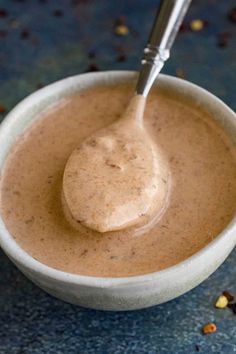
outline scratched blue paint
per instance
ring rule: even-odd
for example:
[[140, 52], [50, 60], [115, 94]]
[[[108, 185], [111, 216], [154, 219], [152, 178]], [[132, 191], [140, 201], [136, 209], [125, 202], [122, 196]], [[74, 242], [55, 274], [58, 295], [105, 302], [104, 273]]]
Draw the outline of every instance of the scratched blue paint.
[[[217, 272], [201, 285], [187, 294], [166, 304], [148, 309], [125, 313], [108, 313], [79, 308], [62, 302], [49, 296], [28, 281], [10, 262], [4, 254], [0, 252], [0, 354], [27, 354], [52, 353], [87, 354], [94, 353], [129, 354], [133, 353], [164, 354], [186, 354], [198, 352], [195, 345], [199, 345], [199, 353], [230, 354], [236, 352], [236, 318], [229, 310], [215, 311], [213, 304], [215, 298], [224, 288], [236, 292], [236, 255], [235, 250]], [[139, 64], [140, 55], [150, 29], [158, 0], [82, 0], [78, 1], [56, 0], [41, 1], [33, 0], [0, 0], [0, 9], [5, 9], [9, 15], [0, 19], [0, 104], [9, 110], [18, 102], [37, 88], [67, 76], [86, 71], [90, 64], [96, 64], [100, 70], [111, 70], [136, 69]], [[236, 109], [235, 91], [236, 81], [236, 25], [227, 19], [227, 13], [235, 4], [234, 0], [221, 1], [217, 0], [194, 0], [186, 20], [198, 18], [208, 21], [209, 25], [199, 32], [181, 32], [172, 51], [171, 58], [162, 72], [175, 75], [177, 68], [182, 68], [187, 79], [204, 87], [223, 99], [231, 108]], [[126, 37], [115, 37], [112, 31], [114, 20], [118, 15], [125, 15], [131, 34]], [[218, 332], [208, 337], [201, 334], [201, 326], [207, 321], [215, 321], [218, 327]], [[216, 45], [218, 32], [229, 32], [228, 46], [220, 48]], [[127, 60], [123, 62], [117, 62], [120, 45], [124, 48]], [[96, 55], [95, 59], [88, 59], [88, 51], [94, 51]], [[62, 10], [62, 16], [53, 16], [54, 10]]]

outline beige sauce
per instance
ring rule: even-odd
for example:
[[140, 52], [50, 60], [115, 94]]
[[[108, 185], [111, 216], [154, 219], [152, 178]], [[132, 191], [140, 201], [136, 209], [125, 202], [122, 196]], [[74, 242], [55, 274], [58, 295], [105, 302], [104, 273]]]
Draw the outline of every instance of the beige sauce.
[[113, 231], [136, 225], [136, 227], [146, 224], [154, 217], [159, 217], [167, 205], [170, 186], [170, 174], [164, 154], [157, 144], [153, 142], [143, 125], [143, 113], [146, 99], [142, 96], [136, 95], [131, 100], [127, 108], [120, 118], [110, 125], [92, 134], [75, 149], [67, 162], [63, 178], [63, 203], [66, 212], [75, 227], [77, 223], [99, 232]]
[[27, 130], [14, 147], [6, 163], [1, 182], [1, 213], [8, 229], [18, 243], [36, 259], [54, 268], [73, 273], [97, 276], [111, 276], [118, 277], [143, 274], [156, 271], [178, 263], [198, 251], [218, 235], [235, 214], [236, 198], [236, 178], [235, 149], [222, 131], [208, 114], [187, 103], [170, 97], [163, 92], [153, 89], [148, 100], [144, 118], [146, 130], [164, 153], [171, 171], [172, 185], [168, 206], [162, 217], [149, 227], [138, 232], [130, 228], [124, 231], [108, 232], [101, 234], [85, 228], [78, 230], [74, 229], [64, 216], [61, 199], [63, 172], [67, 161], [73, 150], [86, 138], [96, 131], [110, 124], [118, 118], [127, 106], [132, 94], [132, 88], [120, 87], [100, 88], [91, 89], [73, 97], [64, 100], [46, 112], [33, 124]]

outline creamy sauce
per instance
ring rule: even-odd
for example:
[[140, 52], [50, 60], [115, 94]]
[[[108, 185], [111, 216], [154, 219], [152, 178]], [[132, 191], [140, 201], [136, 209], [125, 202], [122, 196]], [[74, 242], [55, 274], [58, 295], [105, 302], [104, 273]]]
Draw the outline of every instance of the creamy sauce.
[[179, 262], [195, 253], [216, 237], [234, 216], [236, 204], [236, 175], [235, 148], [222, 130], [207, 113], [187, 102], [172, 98], [166, 93], [153, 89], [148, 99], [144, 117], [145, 128], [153, 140], [165, 154], [171, 172], [172, 186], [167, 208], [159, 219], [146, 229], [137, 232], [133, 228], [101, 234], [85, 228], [77, 229], [73, 228], [64, 215], [61, 199], [63, 172], [67, 161], [72, 152], [85, 139], [98, 130], [114, 122], [124, 110], [132, 96], [132, 88], [119, 86], [106, 88], [94, 88], [72, 97], [60, 101], [56, 106], [49, 109], [35, 122], [27, 130], [15, 145], [6, 162], [1, 181], [1, 213], [8, 229], [20, 246], [36, 259], [54, 268], [73, 273], [96, 276], [117, 277], [143, 274], [163, 269]]
[[66, 214], [75, 227], [77, 223], [99, 232], [115, 231], [135, 225], [146, 224], [154, 217], [159, 216], [165, 208], [168, 201], [168, 192], [170, 188], [170, 173], [163, 151], [150, 138], [143, 126], [143, 113], [146, 99], [142, 96], [136, 95], [131, 100], [127, 108], [120, 118], [112, 124], [92, 134], [75, 149], [67, 162], [63, 179], [63, 192], [62, 199]]

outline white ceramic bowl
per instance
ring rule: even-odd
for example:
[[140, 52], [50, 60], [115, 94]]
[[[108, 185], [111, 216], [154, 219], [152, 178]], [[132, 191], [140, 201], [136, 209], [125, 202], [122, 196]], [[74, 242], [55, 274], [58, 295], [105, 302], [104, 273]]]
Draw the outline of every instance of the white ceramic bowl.
[[[0, 219], [0, 237], [1, 247], [17, 267], [33, 282], [50, 294], [68, 302], [95, 309], [110, 310], [134, 310], [162, 303], [174, 298], [188, 291], [200, 283], [219, 267], [236, 244], [236, 219], [232, 220], [225, 230], [208, 245], [188, 259], [174, 266], [158, 272], [144, 275], [122, 278], [102, 278], [76, 275], [60, 271], [49, 267], [35, 260], [20, 247], [10, 235], [1, 218]], [[137, 76], [134, 72], [105, 72], [84, 74], [68, 78], [50, 85], [29, 96], [16, 106], [8, 115], [0, 127], [0, 141], [1, 145], [0, 156], [0, 171], [3, 166], [10, 149], [19, 135], [35, 117], [39, 113], [49, 105], [60, 98], [98, 84], [106, 85], [117, 83], [134, 81]], [[173, 92], [189, 98], [212, 113], [215, 119], [219, 120], [236, 144], [236, 115], [223, 102], [205, 90], [189, 82], [176, 78], [164, 75], [160, 75], [157, 80], [156, 85], [167, 88]]]

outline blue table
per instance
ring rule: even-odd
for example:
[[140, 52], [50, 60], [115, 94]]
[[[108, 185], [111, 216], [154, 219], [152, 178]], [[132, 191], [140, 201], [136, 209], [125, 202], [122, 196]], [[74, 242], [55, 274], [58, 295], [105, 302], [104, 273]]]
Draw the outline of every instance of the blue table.
[[[67, 353], [72, 354], [107, 353], [115, 354], [144, 353], [155, 354], [223, 353], [230, 354], [236, 352], [236, 318], [230, 310], [217, 310], [213, 307], [215, 298], [222, 290], [227, 289], [236, 292], [236, 252], [234, 251], [220, 269], [201, 285], [178, 299], [162, 305], [140, 311], [116, 313], [109, 313], [80, 308], [62, 302], [46, 294], [25, 278], [13, 265], [4, 254], [0, 252], [0, 354], [10, 354]], [[134, 69], [138, 67], [140, 55], [150, 29], [158, 1], [154, 0], [73, 0], [0, 0], [0, 116], [4, 117], [4, 109], [9, 110], [23, 98], [40, 87], [67, 76], [91, 70]], [[172, 55], [163, 72], [173, 75], [184, 75], [187, 79], [204, 87], [223, 99], [231, 108], [236, 109], [235, 91], [236, 81], [236, 24], [229, 20], [227, 13], [236, 5], [234, 0], [221, 1], [217, 0], [194, 0], [183, 28], [172, 51]], [[114, 21], [121, 15], [125, 15], [130, 34], [126, 36], [115, 36], [113, 32]], [[214, 320], [219, 330], [214, 334], [206, 336], [201, 335], [201, 325]], [[200, 19], [204, 21], [204, 28], [200, 31], [190, 31], [188, 23], [193, 19]]]

